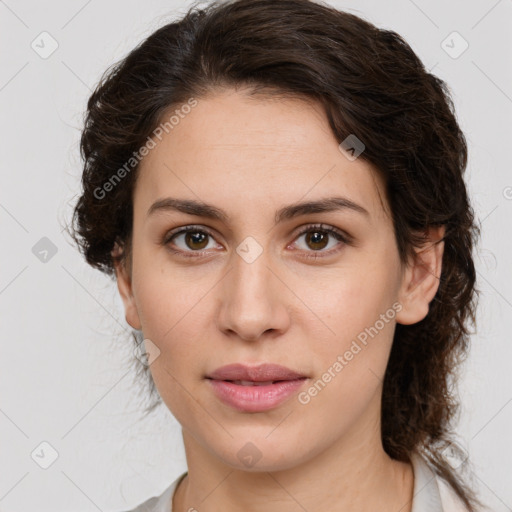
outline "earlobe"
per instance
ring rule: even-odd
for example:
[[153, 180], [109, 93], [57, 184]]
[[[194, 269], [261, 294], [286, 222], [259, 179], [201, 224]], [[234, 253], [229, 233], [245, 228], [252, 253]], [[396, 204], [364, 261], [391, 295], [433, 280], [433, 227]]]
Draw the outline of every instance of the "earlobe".
[[398, 323], [408, 325], [416, 323], [422, 320], [428, 315], [429, 305], [435, 296], [439, 287], [442, 268], [442, 261], [444, 249], [444, 241], [445, 227], [441, 227], [430, 228], [427, 234], [427, 241], [422, 247], [415, 250], [415, 256], [405, 269], [399, 293], [399, 300], [402, 305], [402, 309], [396, 317]]
[[[137, 330], [141, 330], [141, 324], [132, 289], [131, 277], [125, 266], [125, 262], [115, 258], [113, 258], [118, 290], [124, 305], [125, 311], [125, 318], [128, 324], [133, 328]], [[119, 248], [116, 243], [116, 247], [111, 253], [113, 257], [119, 254]]]

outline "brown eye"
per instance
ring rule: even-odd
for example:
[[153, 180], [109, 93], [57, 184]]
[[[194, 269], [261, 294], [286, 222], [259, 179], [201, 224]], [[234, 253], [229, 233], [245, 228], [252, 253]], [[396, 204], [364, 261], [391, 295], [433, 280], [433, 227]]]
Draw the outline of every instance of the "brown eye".
[[214, 241], [213, 237], [209, 232], [194, 226], [188, 226], [186, 227], [167, 234], [162, 243], [175, 253], [180, 253], [187, 256], [192, 255], [193, 257], [195, 252], [200, 254], [208, 249], [216, 247], [216, 244], [210, 245], [209, 244]]
[[315, 250], [319, 250], [323, 249], [327, 246], [329, 239], [329, 235], [325, 232], [314, 230], [316, 231], [309, 231], [306, 235], [306, 243], [310, 247]]
[[205, 233], [197, 231], [198, 232], [189, 232], [185, 233], [185, 244], [191, 249], [204, 249], [207, 244], [209, 235]]
[[[333, 227], [321, 225], [309, 225], [299, 233], [296, 240], [304, 239], [303, 243], [295, 242], [299, 249], [303, 250], [306, 253], [332, 254], [340, 250], [345, 245], [350, 243], [351, 238], [347, 235]], [[306, 254], [308, 257], [313, 255]], [[318, 255], [314, 254], [315, 258]]]

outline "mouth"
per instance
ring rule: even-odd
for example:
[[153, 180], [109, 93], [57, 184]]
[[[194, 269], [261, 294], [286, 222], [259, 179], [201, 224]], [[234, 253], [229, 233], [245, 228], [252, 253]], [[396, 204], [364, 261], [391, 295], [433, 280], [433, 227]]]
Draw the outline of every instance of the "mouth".
[[212, 391], [216, 398], [222, 403], [239, 412], [250, 413], [262, 413], [276, 408], [283, 404], [299, 391], [309, 377], [281, 366], [271, 365], [264, 365], [256, 368], [240, 365], [230, 365], [219, 369], [206, 377]]
[[238, 363], [222, 366], [205, 376], [207, 379], [230, 382], [244, 386], [263, 386], [285, 381], [289, 381], [303, 379], [307, 378], [308, 376], [299, 371], [293, 370], [281, 365], [269, 363], [265, 363], [255, 366]]

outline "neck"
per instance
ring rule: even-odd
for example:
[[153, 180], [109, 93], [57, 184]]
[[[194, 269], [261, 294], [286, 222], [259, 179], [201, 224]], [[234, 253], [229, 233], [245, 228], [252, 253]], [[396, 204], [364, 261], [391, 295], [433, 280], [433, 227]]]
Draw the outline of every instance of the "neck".
[[413, 474], [411, 465], [391, 459], [383, 449], [380, 437], [380, 424], [369, 441], [366, 432], [364, 443], [355, 439], [341, 439], [313, 457], [288, 469], [273, 471], [248, 471], [234, 468], [225, 464], [202, 447], [187, 431], [183, 430], [183, 435], [189, 472], [176, 491], [173, 502], [173, 511], [229, 512], [248, 511], [282, 512], [286, 510], [318, 510], [372, 512], [376, 510], [383, 512], [391, 511], [410, 512], [413, 493]]

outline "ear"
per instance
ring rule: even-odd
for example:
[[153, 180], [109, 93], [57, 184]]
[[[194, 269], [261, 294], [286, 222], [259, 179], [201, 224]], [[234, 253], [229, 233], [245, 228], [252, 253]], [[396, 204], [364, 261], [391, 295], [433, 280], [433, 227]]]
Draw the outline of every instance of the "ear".
[[396, 316], [397, 323], [408, 325], [416, 323], [422, 320], [428, 315], [429, 305], [438, 290], [442, 267], [442, 260], [444, 249], [444, 242], [445, 226], [440, 227], [430, 228], [427, 232], [427, 242], [420, 248], [415, 250], [414, 256], [408, 263], [404, 272], [399, 293], [399, 301], [402, 305], [402, 309]]
[[[141, 330], [141, 324], [132, 290], [131, 276], [126, 267], [124, 261], [113, 258], [117, 284], [118, 289], [124, 305], [125, 311], [125, 318], [128, 324], [133, 328], [137, 330]], [[118, 244], [116, 243], [114, 248], [111, 253], [113, 257], [122, 254]]]

